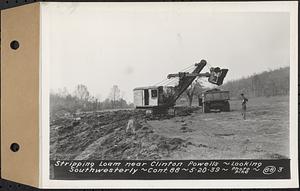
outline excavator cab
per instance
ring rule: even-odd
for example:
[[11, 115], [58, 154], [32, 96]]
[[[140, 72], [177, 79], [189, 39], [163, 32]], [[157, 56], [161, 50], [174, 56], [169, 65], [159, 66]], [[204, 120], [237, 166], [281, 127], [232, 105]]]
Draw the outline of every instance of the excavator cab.
[[223, 81], [228, 71], [228, 69], [221, 69], [218, 67], [212, 68], [214, 67], [210, 68], [210, 75], [208, 79], [209, 82], [213, 84], [215, 84], [219, 86], [223, 84]]

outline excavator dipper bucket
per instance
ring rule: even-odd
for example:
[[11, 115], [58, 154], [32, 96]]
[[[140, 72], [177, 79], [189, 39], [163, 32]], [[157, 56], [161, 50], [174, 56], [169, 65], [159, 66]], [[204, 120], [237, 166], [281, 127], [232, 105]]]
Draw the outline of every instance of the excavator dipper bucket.
[[210, 77], [208, 79], [209, 82], [213, 84], [215, 84], [219, 86], [223, 84], [223, 81], [228, 71], [228, 69], [221, 69], [218, 67], [214, 68], [211, 68], [210, 71]]

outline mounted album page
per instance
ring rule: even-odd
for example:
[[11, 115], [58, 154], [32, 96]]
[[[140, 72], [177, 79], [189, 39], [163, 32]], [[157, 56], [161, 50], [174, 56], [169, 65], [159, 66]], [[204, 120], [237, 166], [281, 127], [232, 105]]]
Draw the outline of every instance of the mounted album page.
[[298, 41], [297, 2], [272, 2], [102, 2], [38, 2], [7, 9], [1, 11], [1, 176], [5, 179], [41, 188], [298, 188]]

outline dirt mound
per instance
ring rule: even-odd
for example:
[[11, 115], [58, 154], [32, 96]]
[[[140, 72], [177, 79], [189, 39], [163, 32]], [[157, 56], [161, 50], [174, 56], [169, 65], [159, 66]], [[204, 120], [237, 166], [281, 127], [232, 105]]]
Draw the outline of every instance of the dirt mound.
[[[185, 141], [179, 138], [169, 138], [156, 134], [151, 126], [147, 122], [146, 114], [144, 111], [130, 110], [122, 110], [118, 111], [85, 113], [68, 115], [61, 115], [51, 121], [51, 133], [50, 137], [51, 141], [50, 156], [52, 160], [86, 160], [139, 159], [160, 159], [170, 155], [173, 151], [179, 149], [185, 145]], [[126, 132], [127, 123], [131, 119], [135, 120], [135, 132]]]
[[176, 107], [176, 116], [187, 116], [191, 114], [196, 111], [200, 110], [200, 107], [196, 107], [192, 106], [194, 107]]

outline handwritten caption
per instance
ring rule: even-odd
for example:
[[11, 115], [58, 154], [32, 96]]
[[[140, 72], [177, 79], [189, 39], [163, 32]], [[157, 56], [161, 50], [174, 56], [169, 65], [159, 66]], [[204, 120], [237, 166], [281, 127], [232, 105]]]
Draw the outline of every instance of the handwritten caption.
[[[289, 178], [289, 164], [272, 160], [265, 161], [253, 160], [220, 160], [198, 161], [191, 160], [187, 161], [64, 161], [58, 160], [56, 161], [52, 161], [52, 166], [54, 169], [56, 177], [66, 176], [73, 177], [89, 177], [94, 180], [97, 176], [106, 177], [116, 177], [136, 179], [142, 178], [147, 179], [147, 177], [157, 177], [157, 179], [163, 178], [168, 179], [173, 179], [173, 175], [179, 175], [186, 179], [190, 178], [194, 179], [197, 178], [201, 179], [201, 177], [206, 178], [214, 178], [214, 177], [223, 179], [232, 178], [256, 178], [254, 176], [268, 178], [268, 176], [272, 178]], [[156, 178], [148, 178], [152, 180]]]

